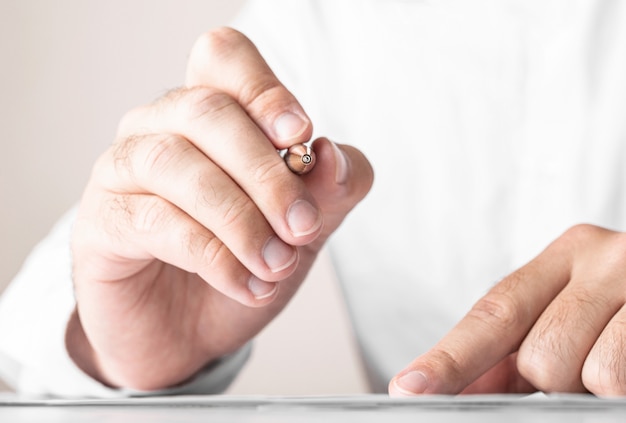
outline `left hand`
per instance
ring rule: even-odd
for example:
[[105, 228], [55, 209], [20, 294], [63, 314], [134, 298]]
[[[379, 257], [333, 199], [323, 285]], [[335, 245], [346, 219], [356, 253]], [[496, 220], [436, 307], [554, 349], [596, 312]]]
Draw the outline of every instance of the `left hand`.
[[626, 234], [588, 225], [578, 225], [568, 230], [533, 260], [494, 286], [434, 348], [416, 359], [389, 383], [389, 395], [484, 393], [568, 392], [572, 393], [587, 392], [603, 396], [624, 396], [626, 390]]

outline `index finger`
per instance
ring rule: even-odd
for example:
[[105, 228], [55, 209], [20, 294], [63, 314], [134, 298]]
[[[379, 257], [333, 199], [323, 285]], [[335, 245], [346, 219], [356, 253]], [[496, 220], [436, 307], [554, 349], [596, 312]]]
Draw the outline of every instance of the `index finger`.
[[457, 394], [510, 354], [516, 351], [531, 328], [542, 312], [567, 284], [570, 278], [570, 265], [569, 252], [564, 242], [557, 240], [533, 260], [501, 281], [479, 300], [462, 320], [428, 352], [417, 358], [406, 368], [393, 378], [389, 385], [389, 391], [391, 395], [436, 394]]
[[225, 27], [207, 32], [198, 39], [192, 49], [188, 63], [186, 79], [186, 86], [208, 86], [221, 90], [235, 99], [278, 149], [284, 149], [294, 144], [308, 141], [312, 135], [312, 126], [310, 120], [297, 100], [291, 93], [276, 77], [253, 43], [243, 34], [233, 29]]

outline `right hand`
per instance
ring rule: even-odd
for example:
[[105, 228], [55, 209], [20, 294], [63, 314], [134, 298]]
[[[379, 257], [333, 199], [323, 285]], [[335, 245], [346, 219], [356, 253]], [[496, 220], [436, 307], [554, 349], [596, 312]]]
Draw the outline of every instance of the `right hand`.
[[77, 309], [68, 325], [66, 341], [70, 355], [82, 369], [109, 386], [149, 390], [165, 388], [182, 382], [212, 361], [241, 347], [264, 327], [286, 304], [303, 280], [324, 242], [371, 187], [373, 176], [369, 163], [358, 150], [319, 138], [313, 145], [319, 160], [311, 173], [301, 177], [292, 174], [275, 151], [309, 139], [313, 130], [310, 121], [292, 94], [278, 81], [249, 39], [234, 30], [223, 28], [203, 35], [192, 49], [185, 86], [144, 107], [130, 111], [122, 121], [114, 144], [98, 159], [83, 195], [73, 232], [72, 245]]

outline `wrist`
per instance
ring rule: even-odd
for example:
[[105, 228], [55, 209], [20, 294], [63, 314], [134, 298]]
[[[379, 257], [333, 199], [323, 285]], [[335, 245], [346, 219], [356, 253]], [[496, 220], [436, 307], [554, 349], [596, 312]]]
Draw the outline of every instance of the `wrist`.
[[75, 308], [68, 321], [65, 336], [65, 345], [69, 356], [79, 369], [90, 377], [103, 384], [109, 387], [116, 387], [105, 378], [98, 363], [97, 356], [95, 351], [89, 341], [83, 328], [77, 309]]

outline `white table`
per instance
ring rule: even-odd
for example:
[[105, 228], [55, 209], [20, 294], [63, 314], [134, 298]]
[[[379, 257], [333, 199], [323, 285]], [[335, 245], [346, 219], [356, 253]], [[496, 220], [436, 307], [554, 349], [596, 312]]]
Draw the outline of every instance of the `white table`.
[[96, 423], [105, 422], [126, 423], [219, 422], [274, 423], [325, 422], [357, 423], [380, 422], [390, 423], [415, 422], [438, 422], [487, 423], [491, 422], [568, 423], [587, 422], [591, 423], [626, 422], [626, 400], [612, 400], [600, 399], [590, 396], [555, 396], [535, 395], [526, 397], [508, 396], [424, 397], [406, 400], [391, 399], [385, 396], [369, 395], [342, 397], [284, 397], [228, 396], [219, 395], [149, 398], [136, 398], [120, 400], [36, 400], [0, 395], [0, 422], [15, 423], [30, 422]]

